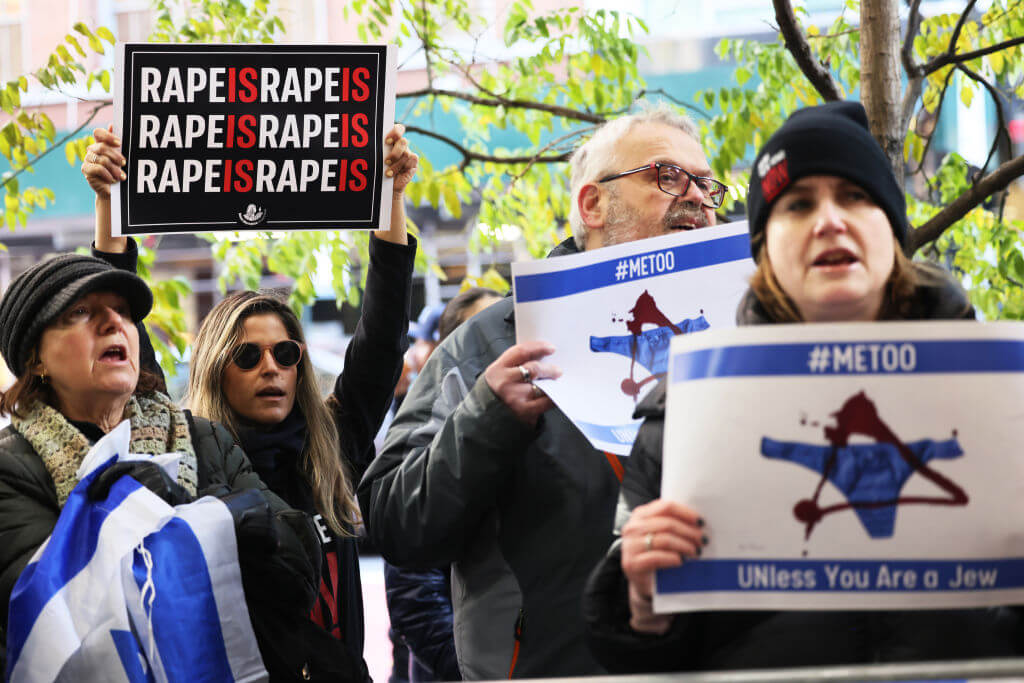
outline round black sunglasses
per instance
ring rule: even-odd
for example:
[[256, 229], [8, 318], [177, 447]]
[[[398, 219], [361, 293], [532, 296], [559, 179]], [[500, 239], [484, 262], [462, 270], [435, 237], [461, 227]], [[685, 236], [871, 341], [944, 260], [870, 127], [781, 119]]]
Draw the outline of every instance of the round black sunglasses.
[[276, 363], [282, 367], [292, 367], [300, 361], [303, 353], [304, 345], [292, 340], [284, 340], [273, 344], [259, 345], [247, 342], [239, 344], [232, 353], [232, 360], [236, 366], [243, 370], [251, 370], [259, 364], [265, 350], [269, 348]]

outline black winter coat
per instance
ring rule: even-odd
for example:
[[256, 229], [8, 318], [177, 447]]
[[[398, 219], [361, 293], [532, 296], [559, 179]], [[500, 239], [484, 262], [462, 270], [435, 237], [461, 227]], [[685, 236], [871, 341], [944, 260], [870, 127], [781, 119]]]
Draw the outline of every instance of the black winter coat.
[[[264, 659], [274, 681], [302, 680], [349, 681], [360, 683], [370, 679], [363, 657], [364, 639], [364, 617], [358, 553], [355, 537], [338, 537], [324, 523], [314, 505], [313, 496], [302, 468], [302, 439], [291, 448], [281, 447], [265, 453], [268, 439], [253, 430], [242, 436], [245, 449], [252, 459], [253, 469], [287, 504], [312, 516], [319, 530], [323, 553], [322, 582], [314, 614], [317, 622], [277, 613], [253, 621]], [[353, 489], [375, 456], [373, 441], [390, 406], [403, 363], [410, 313], [412, 277], [417, 241], [410, 236], [408, 245], [398, 245], [370, 236], [370, 259], [360, 319], [346, 351], [344, 367], [327, 402], [337, 426], [341, 448]], [[120, 269], [135, 272], [138, 254], [136, 242], [130, 238], [127, 251], [121, 254], [93, 251], [93, 255]], [[140, 324], [140, 346], [150, 342]], [[275, 446], [284, 444], [288, 439], [274, 438]]]
[[[890, 611], [732, 611], [683, 613], [675, 615], [670, 630], [663, 635], [638, 634], [629, 627], [628, 585], [621, 568], [621, 554], [618, 540], [589, 578], [584, 601], [588, 630], [588, 641], [597, 659], [612, 672], [627, 673], [816, 666], [1011, 656], [1024, 655], [1024, 625], [1016, 609], [1001, 608], [965, 610]], [[626, 466], [619, 504], [629, 510], [660, 497], [666, 385], [663, 381], [639, 404], [635, 417], [644, 419]], [[911, 319], [939, 319], [974, 318], [974, 313], [957, 284], [944, 280], [938, 286], [922, 288], [906, 318]], [[750, 291], [736, 314], [739, 325], [771, 322]]]

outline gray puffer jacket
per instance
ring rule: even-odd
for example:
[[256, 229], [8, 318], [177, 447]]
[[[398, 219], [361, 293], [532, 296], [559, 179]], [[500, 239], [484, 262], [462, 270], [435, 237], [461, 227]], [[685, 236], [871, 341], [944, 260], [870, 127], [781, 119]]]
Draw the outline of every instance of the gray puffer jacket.
[[[383, 450], [369, 468], [358, 490], [370, 537], [390, 564], [419, 568], [452, 565], [455, 642], [461, 671], [466, 679], [494, 679], [508, 677], [576, 676], [603, 672], [584, 643], [581, 597], [586, 576], [609, 546], [619, 482], [606, 456], [594, 448], [557, 408], [544, 413], [535, 430], [523, 426], [481, 377], [484, 370], [516, 341], [512, 301], [509, 297], [468, 320], [435, 350], [404, 401], [390, 429]], [[552, 256], [575, 251], [570, 239], [553, 252]]]
[[[1017, 609], [932, 610], [924, 611], [728, 611], [676, 614], [666, 635], [639, 634], [629, 627], [628, 585], [621, 568], [621, 551], [617, 540], [589, 578], [585, 598], [589, 642], [596, 657], [610, 670], [617, 673], [663, 672], [835, 665], [1014, 656], [1024, 655], [1024, 624]], [[636, 417], [644, 418], [627, 465], [620, 497], [619, 530], [634, 508], [660, 496], [666, 383], [662, 381], [638, 406]], [[907, 319], [974, 319], [974, 313], [963, 292], [949, 277], [936, 274], [934, 285], [921, 288], [905, 315]], [[750, 291], [736, 313], [739, 325], [773, 322]]]

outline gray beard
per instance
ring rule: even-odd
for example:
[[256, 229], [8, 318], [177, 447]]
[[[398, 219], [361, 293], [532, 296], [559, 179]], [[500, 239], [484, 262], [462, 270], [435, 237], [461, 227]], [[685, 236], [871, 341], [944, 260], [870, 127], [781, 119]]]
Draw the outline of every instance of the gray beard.
[[[604, 247], [637, 240], [636, 227], [641, 219], [638, 211], [620, 200], [616, 192], [609, 195], [609, 204], [604, 227]], [[708, 227], [707, 215], [700, 206], [694, 208], [689, 202], [683, 203], [672, 203], [662, 220], [657, 234], [669, 234], [672, 226], [682, 224], [694, 224], [697, 228]]]

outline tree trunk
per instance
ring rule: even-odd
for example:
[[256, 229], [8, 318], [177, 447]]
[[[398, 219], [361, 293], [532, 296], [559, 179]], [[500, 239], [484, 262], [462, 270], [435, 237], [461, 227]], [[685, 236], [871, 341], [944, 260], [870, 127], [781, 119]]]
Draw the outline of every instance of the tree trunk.
[[900, 53], [901, 41], [898, 11], [898, 0], [862, 0], [860, 41], [861, 75], [860, 86], [861, 98], [866, 110], [872, 133], [881, 146], [888, 158], [901, 188], [904, 180], [903, 143], [906, 131], [901, 129], [901, 108]]

